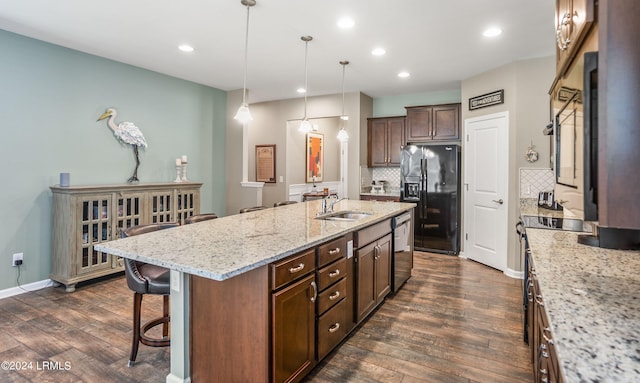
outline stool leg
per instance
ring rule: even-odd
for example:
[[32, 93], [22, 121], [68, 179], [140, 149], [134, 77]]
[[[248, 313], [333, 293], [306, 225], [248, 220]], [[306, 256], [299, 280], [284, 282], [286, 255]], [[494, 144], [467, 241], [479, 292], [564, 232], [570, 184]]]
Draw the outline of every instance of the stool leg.
[[132, 367], [135, 363], [139, 346], [140, 336], [141, 307], [143, 295], [137, 292], [134, 293], [133, 314], [133, 327], [132, 348], [128, 364], [128, 367]]
[[[168, 319], [169, 315], [169, 296], [164, 294], [163, 299], [163, 317]], [[168, 338], [168, 329], [169, 331], [168, 321], [163, 322], [163, 331], [162, 329], [163, 337], [164, 339]]]

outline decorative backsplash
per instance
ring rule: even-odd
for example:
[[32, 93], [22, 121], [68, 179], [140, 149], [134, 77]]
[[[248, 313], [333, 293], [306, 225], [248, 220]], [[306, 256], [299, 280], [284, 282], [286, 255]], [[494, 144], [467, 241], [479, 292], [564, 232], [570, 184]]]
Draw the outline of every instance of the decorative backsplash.
[[520, 198], [538, 198], [538, 193], [542, 191], [549, 191], [554, 189], [555, 183], [555, 178], [553, 170], [548, 168], [541, 169], [533, 168], [520, 168], [520, 193], [519, 191]]
[[387, 185], [386, 192], [399, 192], [400, 184], [400, 167], [378, 167], [370, 168], [363, 166], [361, 168], [361, 188], [364, 192], [370, 190], [372, 180], [373, 181], [386, 181]]

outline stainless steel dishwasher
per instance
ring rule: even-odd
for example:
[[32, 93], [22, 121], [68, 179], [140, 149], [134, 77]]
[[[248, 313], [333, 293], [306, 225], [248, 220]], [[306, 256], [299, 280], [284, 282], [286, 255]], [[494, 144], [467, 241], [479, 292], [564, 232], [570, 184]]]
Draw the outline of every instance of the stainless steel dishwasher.
[[411, 220], [412, 216], [411, 212], [408, 212], [393, 218], [392, 227], [394, 232], [393, 239], [393, 254], [392, 267], [393, 269], [392, 290], [395, 294], [411, 276], [411, 271], [413, 267], [413, 231], [411, 225]]

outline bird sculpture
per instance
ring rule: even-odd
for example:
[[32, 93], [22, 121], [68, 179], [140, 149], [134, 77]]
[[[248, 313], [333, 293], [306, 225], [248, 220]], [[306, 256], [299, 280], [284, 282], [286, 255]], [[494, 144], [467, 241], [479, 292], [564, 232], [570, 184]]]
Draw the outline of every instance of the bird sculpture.
[[105, 113], [101, 115], [97, 121], [100, 121], [108, 117], [107, 125], [113, 132], [115, 137], [123, 144], [128, 144], [133, 146], [136, 162], [135, 169], [132, 176], [128, 179], [127, 183], [135, 183], [139, 182], [137, 172], [140, 164], [139, 157], [139, 147], [147, 147], [147, 143], [140, 129], [131, 122], [122, 122], [116, 125], [114, 121], [117, 114], [115, 108], [108, 108]]

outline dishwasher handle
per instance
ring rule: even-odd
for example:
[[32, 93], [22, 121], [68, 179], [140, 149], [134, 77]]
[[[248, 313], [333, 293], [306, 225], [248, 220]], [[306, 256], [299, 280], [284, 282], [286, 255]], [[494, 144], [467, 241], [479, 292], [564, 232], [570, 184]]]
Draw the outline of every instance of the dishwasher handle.
[[393, 229], [397, 228], [398, 227], [404, 223], [411, 220], [411, 214], [412, 213], [408, 212], [393, 218]]

